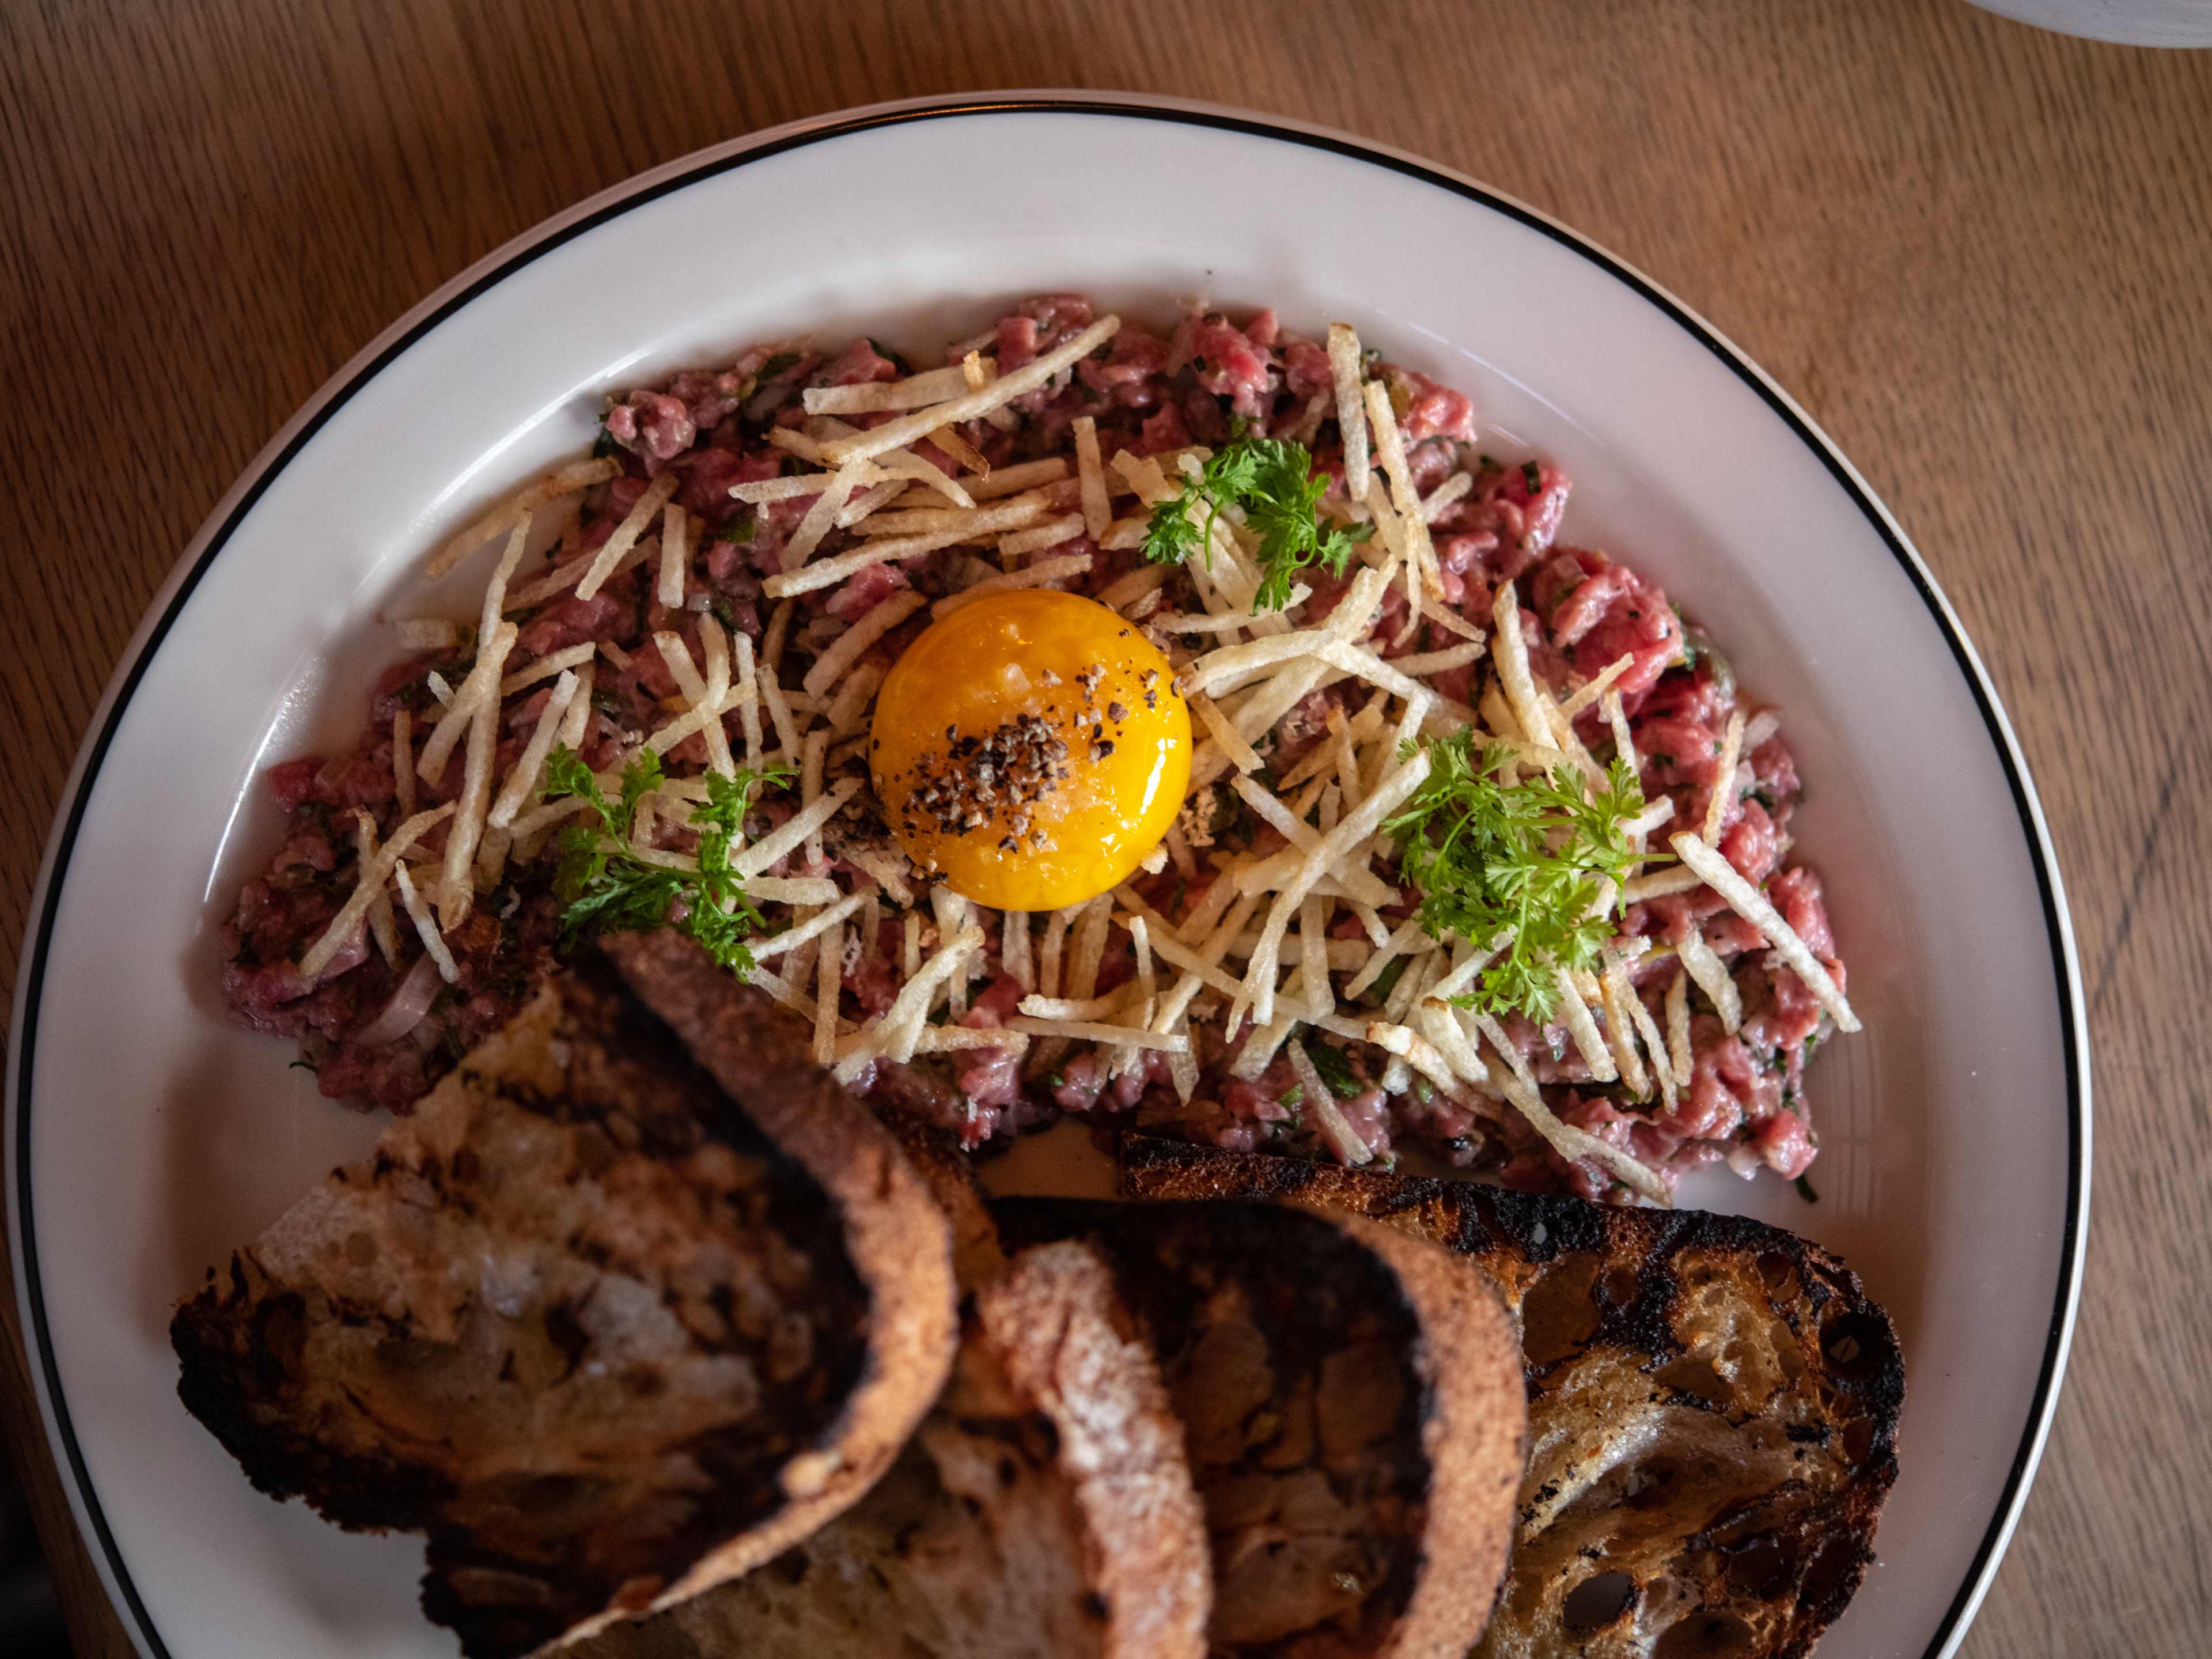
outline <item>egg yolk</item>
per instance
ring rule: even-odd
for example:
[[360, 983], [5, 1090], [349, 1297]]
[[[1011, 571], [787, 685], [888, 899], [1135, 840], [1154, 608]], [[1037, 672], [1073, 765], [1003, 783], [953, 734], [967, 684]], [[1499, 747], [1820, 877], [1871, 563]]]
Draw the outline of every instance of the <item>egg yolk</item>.
[[1127, 621], [1094, 600], [1049, 590], [1018, 590], [978, 599], [940, 620], [908, 647], [878, 690], [871, 741], [871, 771], [890, 826], [914, 861], [978, 904], [1020, 911], [1055, 909], [1091, 899], [1125, 881], [1161, 841], [1184, 800], [1190, 765], [1190, 719], [1166, 658]]

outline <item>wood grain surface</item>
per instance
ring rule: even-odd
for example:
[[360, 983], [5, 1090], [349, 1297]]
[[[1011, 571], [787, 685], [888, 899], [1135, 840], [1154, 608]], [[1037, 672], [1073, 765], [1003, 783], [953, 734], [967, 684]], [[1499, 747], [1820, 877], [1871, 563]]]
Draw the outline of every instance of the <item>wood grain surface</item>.
[[[2182, 1656], [2212, 1643], [2212, 1356], [2207, 924], [2212, 896], [2212, 55], [2143, 52], [2042, 34], [1949, 0], [1632, 0], [1401, 5], [844, 0], [837, 4], [415, 0], [280, 4], [21, 0], [0, 10], [0, 700], [9, 786], [0, 792], [0, 972], [11, 986], [47, 825], [102, 685], [169, 565], [241, 467], [329, 374], [422, 295], [532, 222], [635, 172], [749, 130], [846, 106], [941, 91], [1059, 85], [1136, 89], [1235, 103], [1348, 129], [1462, 168], [1579, 227], [1684, 296], [1773, 373], [1838, 440], [1914, 537], [1978, 641], [2035, 771], [2069, 886], [2091, 1006], [2097, 1085], [2095, 1223], [2070, 1376], [2043, 1470], [1966, 1654]], [[25, 1463], [83, 1659], [131, 1652], [74, 1534], [35, 1421], [11, 1308], [0, 1417]]]

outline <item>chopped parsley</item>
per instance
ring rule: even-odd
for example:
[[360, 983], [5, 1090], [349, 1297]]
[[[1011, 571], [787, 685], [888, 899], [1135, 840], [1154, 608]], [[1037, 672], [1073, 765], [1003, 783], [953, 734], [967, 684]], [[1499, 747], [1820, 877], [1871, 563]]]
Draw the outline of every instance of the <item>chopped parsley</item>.
[[1352, 1067], [1349, 1060], [1342, 1050], [1327, 1043], [1315, 1042], [1306, 1050], [1316, 1071], [1333, 1093], [1342, 1098], [1352, 1098], [1362, 1092], [1365, 1086]]
[[1682, 614], [1680, 606], [1672, 606], [1674, 615], [1674, 625], [1675, 635], [1681, 642], [1678, 648], [1681, 653], [1682, 667], [1692, 669], [1697, 668], [1698, 657], [1704, 654], [1698, 648], [1698, 642], [1690, 637], [1690, 625], [1682, 620]]
[[1808, 1203], [1819, 1203], [1819, 1196], [1806, 1176], [1801, 1174], [1793, 1183], [1801, 1198]]
[[[1210, 561], [1212, 526], [1224, 505], [1242, 507], [1247, 526], [1259, 537], [1262, 575], [1252, 605], [1255, 611], [1285, 609], [1290, 600], [1294, 573], [1317, 563], [1341, 576], [1357, 545], [1371, 535], [1371, 526], [1322, 525], [1316, 511], [1328, 486], [1328, 476], [1315, 474], [1310, 454], [1303, 446], [1289, 441], [1240, 436], [1214, 453], [1204, 465], [1200, 478], [1187, 481], [1177, 494], [1158, 503], [1152, 511], [1144, 546], [1145, 556], [1154, 562], [1179, 563], [1199, 553]], [[1192, 508], [1204, 507], [1202, 523]]]
[[1367, 1000], [1378, 1006], [1386, 1001], [1407, 968], [1409, 958], [1400, 957], [1391, 960], [1366, 992]]
[[1485, 946], [1510, 927], [1512, 940], [1483, 971], [1461, 1004], [1493, 1013], [1522, 1012], [1540, 1025], [1549, 1021], [1558, 1003], [1555, 969], [1592, 969], [1614, 930], [1610, 914], [1592, 914], [1603, 878], [1621, 881], [1637, 858], [1622, 824], [1644, 811], [1644, 797], [1632, 775], [1617, 760], [1609, 766], [1605, 787], [1585, 792], [1583, 778], [1565, 764], [1508, 786], [1498, 775], [1510, 751], [1493, 743], [1477, 751], [1471, 729], [1426, 744], [1432, 770], [1403, 810], [1383, 827], [1402, 845], [1401, 872], [1422, 893], [1416, 914], [1431, 938], [1452, 936]]
[[733, 777], [707, 775], [708, 799], [695, 805], [690, 823], [699, 834], [696, 873], [665, 868], [638, 860], [629, 845], [637, 805], [663, 781], [659, 757], [648, 751], [631, 762], [622, 775], [618, 799], [610, 801], [596, 777], [574, 750], [558, 745], [547, 758], [545, 795], [549, 800], [576, 796], [588, 802], [596, 823], [571, 823], [562, 832], [556, 893], [563, 904], [562, 933], [570, 941], [584, 933], [642, 930], [672, 925], [702, 945], [720, 964], [742, 974], [754, 965], [744, 941], [762, 921], [728, 863], [728, 848], [739, 833], [755, 788], [790, 777], [788, 767], [740, 771]]

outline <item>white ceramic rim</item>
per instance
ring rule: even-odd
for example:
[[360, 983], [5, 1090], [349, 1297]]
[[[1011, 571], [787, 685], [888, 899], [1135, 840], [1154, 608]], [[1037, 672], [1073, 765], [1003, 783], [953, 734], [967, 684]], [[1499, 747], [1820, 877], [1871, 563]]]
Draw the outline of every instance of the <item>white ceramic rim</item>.
[[109, 681], [64, 789], [30, 904], [33, 922], [15, 991], [6, 1097], [6, 1205], [15, 1283], [40, 1413], [51, 1449], [67, 1474], [64, 1492], [105, 1589], [146, 1659], [173, 1659], [129, 1575], [93, 1488], [59, 1386], [32, 1232], [29, 1113], [38, 1006], [61, 890], [93, 781], [135, 689], [193, 591], [264, 491], [333, 413], [420, 337], [536, 258], [608, 220], [706, 177], [845, 134], [949, 117], [1060, 112], [1185, 124], [1279, 140], [1358, 160], [1433, 184], [1541, 233], [1613, 276], [1708, 349], [1761, 398], [1825, 465], [1903, 568], [1942, 634], [1981, 713], [2014, 799], [2037, 878], [2063, 1022], [2069, 1142], [2067, 1201], [2052, 1313], [2037, 1389], [1997, 1504], [1967, 1573], [1923, 1656], [1946, 1659], [1955, 1651], [2002, 1558], [2049, 1433], [2079, 1303], [2090, 1189], [2091, 1102], [2087, 1020], [2076, 948], [2044, 815], [2006, 714], [1956, 615], [1905, 532], [1833, 442], [1771, 379], [1706, 320], [1646, 276], [1555, 220], [1472, 179], [1409, 154], [1328, 129], [1204, 102], [1099, 93], [1046, 90], [908, 100], [872, 106], [789, 124], [697, 152], [607, 190], [513, 240], [427, 298], [343, 367], [266, 446], [211, 514], [149, 607]]

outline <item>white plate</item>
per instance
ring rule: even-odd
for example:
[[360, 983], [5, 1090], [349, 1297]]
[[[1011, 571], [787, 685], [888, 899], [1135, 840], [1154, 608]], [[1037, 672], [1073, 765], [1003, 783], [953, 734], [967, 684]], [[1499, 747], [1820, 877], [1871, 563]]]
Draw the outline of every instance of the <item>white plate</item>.
[[2142, 46], [2181, 48], [2212, 46], [2212, 0], [1973, 0], [1985, 9], [2048, 29], [2093, 40]]
[[1897, 1317], [1909, 1369], [1900, 1477], [1877, 1540], [1881, 1558], [1823, 1657], [1948, 1652], [1993, 1571], [2046, 1430], [2074, 1310], [2087, 1185], [2088, 1089], [2080, 993], [2057, 872], [2021, 757], [1970, 646], [1902, 532], [1795, 404], [1678, 301], [1560, 227], [1455, 174], [1350, 140], [1222, 110], [1048, 95], [877, 109], [782, 129], [686, 160], [614, 190], [519, 240], [433, 297], [344, 369], [264, 452], [208, 522], [143, 623], [96, 718], [57, 822], [17, 994], [7, 1147], [15, 1274], [46, 1426], [106, 1583], [148, 1656], [450, 1655], [453, 1643], [415, 1611], [418, 1544], [349, 1535], [258, 1496], [177, 1403], [165, 1326], [176, 1299], [379, 1126], [321, 1101], [283, 1043], [229, 1029], [218, 1009], [216, 930], [240, 880], [268, 855], [278, 817], [252, 783], [262, 765], [356, 732], [363, 692], [395, 647], [375, 620], [423, 605], [416, 560], [490, 495], [589, 441], [599, 394], [801, 329], [942, 342], [994, 319], [999, 301], [1064, 286], [1158, 314], [1188, 298], [1276, 305], [1297, 329], [1346, 317], [1386, 353], [1471, 392], [1495, 441], [1540, 447], [1577, 479], [1566, 532], [1653, 572], [1784, 714], [1810, 793], [1797, 822], [1804, 856], [1822, 872], [1866, 1035], [1826, 1048], [1813, 1076], [1823, 1146], [1814, 1208], [1779, 1182], [1709, 1177], [1685, 1199], [1778, 1219], [1844, 1254]]

